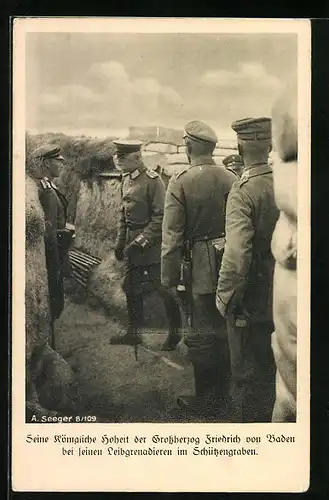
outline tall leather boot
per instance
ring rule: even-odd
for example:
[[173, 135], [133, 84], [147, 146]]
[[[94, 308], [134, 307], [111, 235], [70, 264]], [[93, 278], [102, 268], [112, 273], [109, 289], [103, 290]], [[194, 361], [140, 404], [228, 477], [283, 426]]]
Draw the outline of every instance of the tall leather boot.
[[246, 422], [259, 422], [257, 423], [271, 422], [273, 409], [275, 400], [275, 387], [271, 387], [272, 384], [268, 383], [251, 383], [245, 392], [243, 421]]
[[180, 334], [178, 329], [176, 328], [170, 328], [167, 336], [161, 348], [162, 351], [171, 351], [175, 350], [177, 346], [181, 339], [181, 334]]
[[182, 395], [177, 398], [177, 403], [179, 407], [189, 413], [196, 414], [200, 416], [216, 417], [218, 410], [217, 398], [218, 386], [218, 367], [211, 367], [207, 368], [203, 366], [193, 363], [195, 388], [195, 395]]
[[197, 391], [199, 394], [200, 390], [202, 395], [201, 400], [203, 408], [203, 413], [207, 416], [226, 421], [229, 417], [228, 412], [229, 395], [228, 397], [229, 373], [228, 368], [222, 359], [222, 363], [219, 363], [212, 367], [204, 371], [200, 375], [196, 380], [201, 380], [201, 387]]
[[216, 393], [216, 397], [218, 404], [221, 408], [228, 407], [230, 400], [230, 385], [231, 375], [230, 356], [229, 351], [228, 344], [227, 340], [220, 340], [218, 352], [219, 352], [219, 355], [217, 367], [217, 374], [214, 373], [215, 378]]
[[174, 351], [181, 339], [180, 331], [182, 322], [181, 318], [181, 314], [178, 302], [175, 298], [171, 295], [161, 286], [158, 291], [158, 292], [162, 299], [164, 304], [166, 315], [167, 320], [169, 327], [168, 335], [163, 344], [161, 348], [162, 351]]
[[139, 330], [143, 321], [143, 299], [139, 297], [131, 296], [126, 297], [127, 302], [128, 322], [127, 332], [123, 335], [115, 335], [110, 338], [110, 343], [114, 345], [137, 345], [143, 342], [142, 336]]

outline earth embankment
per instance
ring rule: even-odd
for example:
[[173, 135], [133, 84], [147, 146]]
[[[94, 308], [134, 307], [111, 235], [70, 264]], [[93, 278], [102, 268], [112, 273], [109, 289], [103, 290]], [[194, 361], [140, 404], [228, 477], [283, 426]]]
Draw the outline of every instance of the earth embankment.
[[48, 282], [45, 259], [44, 236], [45, 227], [43, 211], [38, 196], [38, 189], [36, 183], [28, 176], [26, 176], [26, 196], [25, 200], [26, 208], [26, 231], [25, 266], [25, 304], [26, 326], [26, 356], [28, 361], [31, 357], [32, 351], [36, 345], [42, 345], [50, 340], [50, 314], [49, 305]]

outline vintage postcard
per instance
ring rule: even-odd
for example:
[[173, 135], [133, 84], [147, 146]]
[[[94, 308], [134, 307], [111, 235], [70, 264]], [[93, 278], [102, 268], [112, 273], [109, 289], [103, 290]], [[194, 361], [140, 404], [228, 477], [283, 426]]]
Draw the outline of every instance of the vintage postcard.
[[13, 22], [13, 133], [12, 464], [13, 491], [46, 492], [303, 492], [309, 488], [310, 460], [310, 155], [311, 25], [306, 19], [93, 18], [14, 18]]

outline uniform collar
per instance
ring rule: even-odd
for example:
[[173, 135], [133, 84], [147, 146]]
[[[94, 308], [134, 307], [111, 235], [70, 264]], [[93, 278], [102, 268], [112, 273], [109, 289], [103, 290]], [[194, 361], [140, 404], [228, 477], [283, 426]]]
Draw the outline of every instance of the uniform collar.
[[271, 168], [269, 164], [267, 163], [262, 162], [260, 163], [254, 163], [250, 165], [246, 165], [244, 168], [246, 170], [252, 170], [257, 169], [261, 167], [267, 167]]
[[255, 164], [251, 167], [246, 167], [244, 170], [241, 180], [245, 180], [251, 178], [251, 177], [255, 177], [259, 175], [270, 173], [272, 173], [272, 168], [269, 164], [263, 163], [261, 164]]
[[209, 158], [209, 156], [200, 156], [191, 160], [191, 164], [190, 164], [193, 168], [193, 166], [204, 165], [215, 165], [215, 162], [213, 158]]
[[141, 173], [142, 172], [138, 169], [135, 169], [134, 171], [130, 173], [130, 178], [133, 180], [137, 178]]

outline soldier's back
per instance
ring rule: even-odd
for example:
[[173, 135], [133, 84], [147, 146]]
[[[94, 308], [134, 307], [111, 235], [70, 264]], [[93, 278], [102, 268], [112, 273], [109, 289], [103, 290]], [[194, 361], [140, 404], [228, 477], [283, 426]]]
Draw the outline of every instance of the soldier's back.
[[188, 201], [191, 197], [196, 200], [200, 199], [204, 199], [205, 196], [213, 194], [218, 186], [221, 186], [220, 192], [225, 191], [237, 180], [236, 176], [222, 167], [212, 163], [210, 164], [203, 164], [190, 166], [184, 171], [179, 176], [186, 192], [186, 198]]
[[238, 184], [241, 196], [248, 197], [251, 217], [250, 225], [253, 229], [252, 242], [252, 260], [250, 269], [249, 282], [245, 293], [244, 304], [246, 308], [251, 314], [254, 321], [272, 321], [272, 288], [273, 282], [274, 260], [271, 250], [271, 242], [274, 229], [278, 218], [279, 212], [275, 202], [273, 184], [273, 176], [271, 168], [267, 166], [263, 166], [250, 171], [244, 178], [242, 177]]
[[242, 178], [239, 184], [242, 191], [247, 193], [253, 205], [253, 220], [256, 233], [263, 242], [265, 246], [264, 250], [269, 250], [269, 247], [276, 222], [277, 221], [279, 212], [275, 202], [274, 194], [273, 175], [272, 171], [268, 168], [268, 172], [257, 175], [251, 175], [246, 182]]
[[189, 167], [180, 177], [186, 205], [187, 219], [187, 224], [189, 230], [195, 238], [203, 235], [207, 235], [214, 238], [218, 237], [220, 233], [224, 233], [225, 225], [225, 209], [227, 196], [233, 184], [236, 180], [235, 176], [222, 167], [212, 164], [202, 164]]

